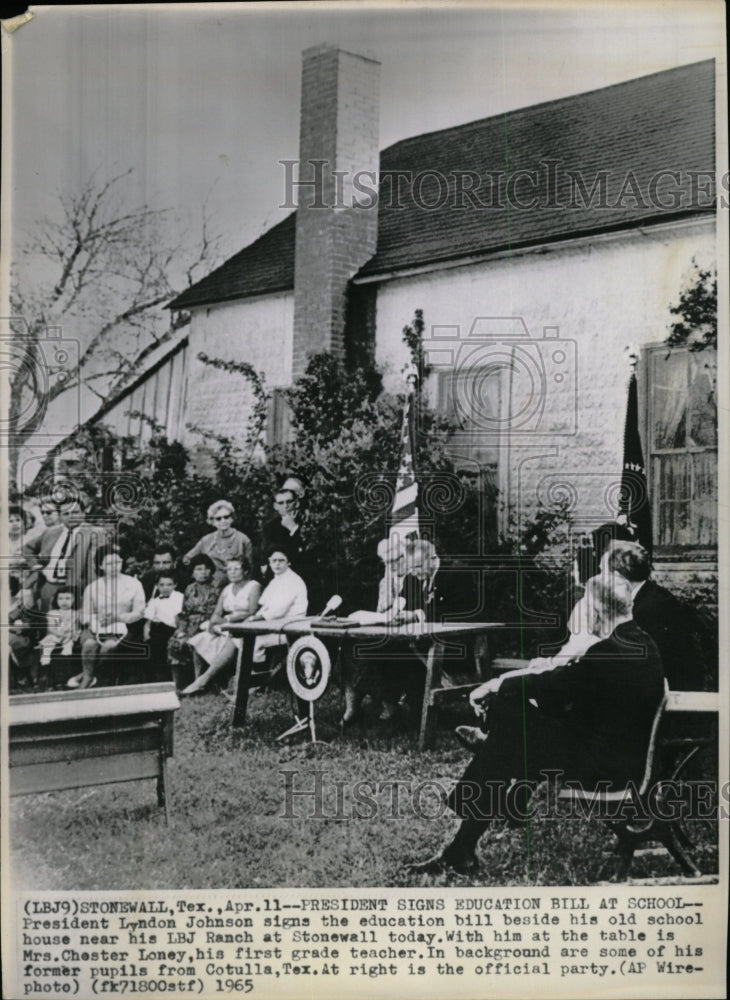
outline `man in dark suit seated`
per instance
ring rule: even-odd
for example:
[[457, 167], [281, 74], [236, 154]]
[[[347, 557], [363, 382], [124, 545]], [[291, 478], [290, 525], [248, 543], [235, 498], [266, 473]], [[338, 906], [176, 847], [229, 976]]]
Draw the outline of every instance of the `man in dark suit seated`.
[[548, 770], [592, 788], [600, 781], [610, 780], [617, 791], [630, 781], [641, 782], [653, 719], [663, 695], [663, 675], [660, 657], [654, 642], [631, 619], [631, 593], [626, 581], [614, 574], [610, 587], [595, 577], [587, 585], [596, 633], [605, 636], [579, 659], [546, 671], [519, 672], [492, 679], [471, 693], [470, 699], [478, 715], [486, 716], [487, 735], [449, 797], [449, 806], [462, 821], [452, 841], [435, 857], [408, 867], [413, 871], [437, 871], [447, 867], [464, 872], [476, 867], [476, 845], [494, 819], [524, 817], [524, 796], [530, 793], [524, 782], [537, 784]]
[[660, 652], [665, 675], [672, 690], [700, 690], [703, 682], [702, 625], [693, 610], [677, 598], [668, 590], [650, 579], [651, 563], [647, 551], [636, 542], [618, 541], [611, 544], [601, 560], [601, 573], [615, 573], [630, 583], [633, 602], [633, 617], [638, 626], [651, 636]]
[[[443, 565], [432, 542], [424, 538], [407, 542], [405, 561], [407, 572], [402, 584], [402, 592], [405, 602], [403, 610], [394, 615], [396, 623], [423, 621], [440, 624], [459, 621], [480, 621], [479, 609], [481, 605], [477, 571], [455, 564]], [[471, 682], [474, 678], [474, 659], [463, 655], [463, 643], [443, 643], [443, 654], [440, 658], [442, 686]], [[422, 669], [418, 668], [416, 672], [417, 683], [422, 680]]]
[[[400, 581], [400, 603], [390, 610], [389, 620], [397, 625], [415, 622], [441, 623], [468, 620], [478, 606], [474, 572], [458, 567], [443, 570], [434, 543], [425, 539], [408, 539], [405, 544], [403, 563], [405, 574]], [[413, 709], [420, 704], [423, 694], [424, 673], [423, 662], [411, 653], [403, 653], [396, 662], [384, 663], [380, 669], [384, 708], [381, 719], [387, 720], [393, 717], [400, 695], [405, 694], [407, 704]], [[474, 658], [466, 655], [463, 643], [441, 642], [439, 660], [442, 686], [451, 686], [474, 681]]]
[[[485, 605], [485, 595], [481, 571], [448, 557], [440, 560], [432, 543], [427, 541], [419, 543], [426, 572], [418, 573], [419, 556], [416, 550], [413, 554], [416, 568], [415, 573], [421, 577], [423, 591], [425, 595], [425, 607], [426, 621], [438, 624], [446, 624], [456, 622], [483, 622], [490, 617]], [[474, 682], [476, 666], [475, 656], [489, 663], [486, 634], [474, 638], [475, 645], [465, 651], [462, 639], [453, 643], [442, 639], [440, 644], [442, 651], [440, 657], [441, 685], [445, 687]]]
[[35, 577], [38, 609], [46, 613], [50, 609], [54, 595], [62, 587], [69, 587], [74, 591], [77, 602], [81, 601], [86, 586], [96, 578], [96, 554], [108, 540], [108, 534], [105, 528], [90, 522], [88, 512], [92, 500], [83, 492], [79, 490], [76, 496], [61, 505], [61, 523], [46, 529], [28, 550], [26, 557]]
[[[353, 577], [363, 578], [366, 571], [367, 585], [345, 594], [345, 609], [350, 612], [374, 603], [377, 589], [377, 609], [390, 623], [398, 625], [413, 622], [443, 622], [468, 620], [477, 606], [473, 571], [457, 567], [442, 569], [433, 543], [423, 539], [410, 539], [404, 542], [396, 536], [381, 541], [378, 546], [378, 561], [386, 567], [378, 585], [374, 582], [376, 569], [370, 560], [361, 560]], [[422, 698], [424, 672], [423, 663], [410, 652], [390, 653], [386, 662], [372, 655], [372, 648], [365, 653], [371, 657], [356, 664], [350, 654], [345, 671], [345, 692], [346, 710], [342, 722], [349, 723], [357, 713], [359, 699], [356, 689], [364, 686], [365, 666], [372, 677], [377, 677], [375, 697], [383, 701], [382, 722], [394, 718], [398, 700], [404, 691], [412, 707]], [[442, 681], [445, 685], [473, 680], [473, 660], [466, 666], [462, 646], [454, 643], [451, 648], [445, 647], [442, 668]]]

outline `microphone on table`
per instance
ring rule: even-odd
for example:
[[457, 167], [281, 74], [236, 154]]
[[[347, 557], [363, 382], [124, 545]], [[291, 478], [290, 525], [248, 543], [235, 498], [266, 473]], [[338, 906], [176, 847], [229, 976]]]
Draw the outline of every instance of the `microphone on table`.
[[342, 598], [335, 593], [327, 602], [323, 611], [319, 617], [325, 617], [334, 612], [342, 605]]

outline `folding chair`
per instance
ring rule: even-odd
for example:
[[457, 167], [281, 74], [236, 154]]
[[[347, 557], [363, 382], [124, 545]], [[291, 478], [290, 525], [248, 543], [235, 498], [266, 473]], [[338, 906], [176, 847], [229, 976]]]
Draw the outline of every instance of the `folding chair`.
[[659, 808], [662, 804], [662, 784], [677, 780], [679, 767], [669, 780], [663, 773], [663, 762], [659, 747], [659, 733], [669, 690], [668, 684], [665, 679], [664, 694], [653, 719], [642, 782], [638, 789], [633, 785], [619, 791], [587, 791], [574, 786], [561, 788], [558, 793], [558, 802], [581, 802], [590, 816], [595, 810], [602, 819], [610, 812], [612, 817], [605, 820], [617, 838], [616, 852], [618, 856], [616, 875], [617, 881], [624, 881], [628, 876], [634, 853], [639, 846], [648, 842], [660, 842], [680, 866], [685, 875], [697, 877], [701, 873], [684, 849], [691, 846], [679, 823], [679, 817], [672, 814], [661, 816]]

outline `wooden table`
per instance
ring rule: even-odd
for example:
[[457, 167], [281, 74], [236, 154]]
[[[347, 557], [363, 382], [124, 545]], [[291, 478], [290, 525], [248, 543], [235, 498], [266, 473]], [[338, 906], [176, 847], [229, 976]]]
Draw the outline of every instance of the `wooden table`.
[[[433, 706], [444, 697], [469, 691], [483, 681], [488, 662], [487, 637], [488, 630], [503, 627], [501, 623], [413, 623], [402, 625], [372, 625], [333, 629], [319, 626], [311, 618], [291, 621], [284, 620], [245, 622], [225, 625], [225, 629], [232, 637], [243, 639], [238, 653], [236, 697], [232, 725], [237, 728], [245, 724], [256, 635], [280, 632], [289, 643], [304, 635], [315, 635], [330, 649], [340, 650], [357, 644], [359, 658], [366, 663], [368, 648], [372, 643], [372, 659], [381, 661], [390, 654], [406, 651], [422, 661], [425, 671], [425, 684], [418, 747], [423, 749], [429, 738]], [[477, 679], [471, 683], [443, 686], [442, 681], [443, 666], [451, 664], [463, 665], [470, 661]]]

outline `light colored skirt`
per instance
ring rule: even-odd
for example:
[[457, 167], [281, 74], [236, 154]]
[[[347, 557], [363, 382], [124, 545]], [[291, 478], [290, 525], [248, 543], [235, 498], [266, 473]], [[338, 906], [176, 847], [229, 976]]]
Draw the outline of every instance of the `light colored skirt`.
[[[232, 639], [228, 636], [215, 634], [207, 631], [201, 631], [188, 640], [188, 645], [195, 649], [199, 656], [208, 663], [232, 656], [240, 647], [242, 641], [240, 638]], [[266, 649], [277, 646], [288, 644], [285, 636], [279, 633], [273, 633], [256, 636], [253, 658], [253, 662], [264, 662]]]
[[205, 662], [210, 663], [228, 658], [236, 652], [237, 646], [229, 636], [212, 633], [208, 631], [201, 631], [188, 640], [188, 645], [194, 649]]

